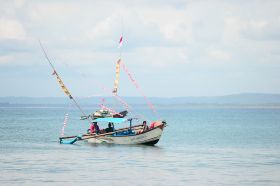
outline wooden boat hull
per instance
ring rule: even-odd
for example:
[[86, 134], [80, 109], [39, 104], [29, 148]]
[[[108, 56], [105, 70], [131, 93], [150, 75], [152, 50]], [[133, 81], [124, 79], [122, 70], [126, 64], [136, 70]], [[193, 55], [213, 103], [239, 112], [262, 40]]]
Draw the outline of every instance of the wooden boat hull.
[[88, 142], [91, 143], [104, 143], [113, 144], [132, 145], [141, 144], [148, 145], [152, 145], [156, 144], [159, 140], [163, 132], [163, 130], [165, 126], [166, 125], [162, 124], [154, 128], [141, 133], [136, 134], [132, 135], [119, 136], [115, 135], [107, 135], [94, 138], [87, 139]]

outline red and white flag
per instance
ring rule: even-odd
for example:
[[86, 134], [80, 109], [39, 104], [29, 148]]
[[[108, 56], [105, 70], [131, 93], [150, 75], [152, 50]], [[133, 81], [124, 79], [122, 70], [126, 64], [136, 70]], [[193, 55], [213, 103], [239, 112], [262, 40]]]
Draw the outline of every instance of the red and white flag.
[[121, 48], [122, 46], [123, 40], [123, 36], [121, 36], [119, 41], [119, 45], [118, 48]]

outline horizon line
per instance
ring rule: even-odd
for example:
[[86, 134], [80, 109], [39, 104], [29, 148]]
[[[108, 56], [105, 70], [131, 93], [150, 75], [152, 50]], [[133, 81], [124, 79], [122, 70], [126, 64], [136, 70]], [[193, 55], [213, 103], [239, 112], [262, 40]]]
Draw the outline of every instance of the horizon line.
[[[268, 95], [272, 96], [279, 95], [280, 97], [280, 93], [259, 93], [257, 92], [253, 93], [246, 92], [242, 93], [235, 93], [219, 95], [200, 95], [194, 96], [196, 95], [177, 96], [161, 96], [163, 97], [157, 96], [148, 96], [146, 97], [153, 98], [178, 98], [195, 97], [222, 97], [229, 96], [246, 95]], [[0, 98], [67, 98], [64, 96], [0, 96]], [[90, 98], [111, 97], [115, 97], [113, 96], [107, 96], [109, 95], [104, 96], [100, 95], [95, 95], [97, 96], [74, 96], [77, 98]], [[127, 96], [117, 95], [121, 97], [134, 98], [140, 98], [143, 96]]]

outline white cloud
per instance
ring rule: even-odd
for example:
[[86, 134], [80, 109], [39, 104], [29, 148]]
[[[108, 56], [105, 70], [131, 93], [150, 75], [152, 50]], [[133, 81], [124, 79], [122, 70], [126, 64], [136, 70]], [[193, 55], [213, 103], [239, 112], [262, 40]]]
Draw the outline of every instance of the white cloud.
[[[209, 83], [214, 82], [218, 84], [220, 77], [210, 77], [209, 73], [214, 76], [223, 71], [225, 75], [229, 70], [229, 66], [240, 72], [240, 77], [245, 76], [250, 81], [254, 81], [253, 74], [251, 79], [242, 70], [254, 67], [256, 74], [261, 73], [264, 66], [268, 69], [277, 69], [279, 63], [280, 21], [279, 7], [280, 2], [276, 1], [263, 2], [257, 1], [161, 1], [117, 1], [69, 1], [65, 0], [59, 1], [28, 1], [19, 0], [1, 2], [0, 13], [0, 47], [1, 63], [16, 65], [37, 65], [44, 59], [37, 42], [30, 41], [31, 37], [40, 38], [49, 51], [49, 55], [57, 60], [57, 65], [64, 63], [90, 71], [97, 68], [100, 73], [107, 67], [114, 70], [113, 65], [118, 57], [117, 43], [122, 29], [122, 18], [124, 23], [124, 34], [123, 59], [131, 69], [136, 70], [140, 74], [149, 70], [160, 69], [157, 78], [166, 78], [166, 83], [170, 83], [164, 72], [176, 79], [179, 71], [185, 76], [187, 69], [194, 74], [190, 79], [196, 79], [197, 73], [202, 70], [201, 75], [205, 76]], [[204, 92], [203, 88], [197, 90], [193, 85], [193, 92]], [[201, 80], [200, 85], [206, 83]], [[280, 77], [274, 73], [275, 78]], [[180, 84], [186, 83], [178, 80]]]
[[188, 51], [186, 48], [178, 47], [170, 47], [172, 48], [164, 47], [146, 47], [144, 48], [139, 48], [135, 50], [131, 53], [124, 54], [125, 58], [125, 61], [127, 58], [127, 63], [134, 64], [132, 65], [137, 66], [140, 68], [145, 66], [146, 67], [153, 68], [166, 69], [174, 67], [177, 65], [181, 65], [181, 66], [187, 63], [188, 63]]
[[[88, 29], [85, 33], [85, 37], [93, 41], [97, 41], [101, 42], [108, 41], [115, 42], [112, 40], [116, 34], [113, 33], [117, 33], [116, 29], [117, 27], [121, 27], [119, 19], [119, 16], [113, 14], [100, 21], [89, 30]], [[120, 30], [120, 29], [121, 28], [117, 29]]]
[[14, 3], [16, 8], [20, 8], [23, 7], [23, 6], [26, 2], [26, 0], [14, 0]]
[[41, 24], [45, 24], [51, 26], [53, 26], [48, 24], [58, 24], [58, 23], [62, 24], [66, 23], [64, 21], [70, 22], [72, 17], [77, 14], [79, 10], [79, 9], [75, 6], [79, 4], [71, 2], [67, 3], [55, 1], [36, 1], [32, 3], [29, 3], [26, 7], [26, 12], [25, 16], [30, 19], [33, 23], [33, 24], [37, 23]]
[[215, 60], [226, 61], [230, 59], [230, 54], [228, 52], [218, 49], [212, 49], [208, 51], [208, 55], [209, 57], [214, 59]]
[[258, 19], [256, 20], [249, 20], [244, 26], [243, 31], [242, 29], [243, 36], [249, 39], [258, 40], [280, 40], [280, 21], [276, 19], [274, 20], [268, 20]]
[[13, 57], [8, 55], [5, 55], [1, 56], [0, 54], [0, 64], [5, 64], [10, 63], [13, 59]]
[[112, 63], [112, 65], [117, 58], [118, 54], [116, 53], [110, 53], [106, 52], [105, 54], [102, 52], [96, 52], [88, 50], [84, 51], [78, 51], [64, 50], [60, 50], [54, 53], [53, 52], [53, 56], [56, 56], [57, 62], [60, 63], [78, 66], [81, 66], [86, 65], [86, 66], [90, 65], [93, 67], [97, 65], [101, 65], [99, 66], [105, 65], [109, 63]]
[[162, 7], [161, 9], [155, 10], [151, 8], [146, 8], [148, 9], [143, 11], [144, 13], [142, 17], [143, 20], [149, 24], [154, 24], [158, 27], [160, 32], [165, 38], [166, 39], [172, 42], [186, 42], [186, 40], [191, 39], [192, 33], [191, 29], [192, 25], [191, 19], [190, 17], [185, 10], [178, 10], [174, 8], [168, 7]]
[[19, 21], [15, 20], [9, 19], [0, 18], [0, 40], [11, 39], [22, 40], [26, 38], [26, 34], [24, 29], [22, 25]]

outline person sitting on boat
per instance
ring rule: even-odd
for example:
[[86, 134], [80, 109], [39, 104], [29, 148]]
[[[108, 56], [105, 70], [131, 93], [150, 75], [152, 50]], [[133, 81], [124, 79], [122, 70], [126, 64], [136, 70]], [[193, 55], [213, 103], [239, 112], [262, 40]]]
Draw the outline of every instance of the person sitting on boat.
[[148, 128], [147, 123], [146, 121], [143, 121], [143, 131], [145, 131], [149, 130], [149, 126]]
[[143, 121], [143, 125], [142, 123], [143, 128], [138, 132], [138, 134], [142, 133], [150, 129], [149, 128], [147, 125], [146, 121]]
[[97, 123], [97, 122], [92, 123], [94, 124], [94, 131], [97, 135], [98, 134], [100, 133], [100, 129]]
[[95, 124], [91, 123], [89, 129], [88, 128], [88, 133], [94, 133], [94, 125]]
[[94, 122], [90, 124], [90, 128], [88, 129], [88, 133], [94, 133], [99, 134], [100, 132], [99, 125], [98, 127], [97, 122]]
[[111, 125], [114, 123], [109, 122], [108, 124], [108, 128], [105, 129], [106, 134], [107, 133], [115, 131], [114, 130], [113, 126]]

